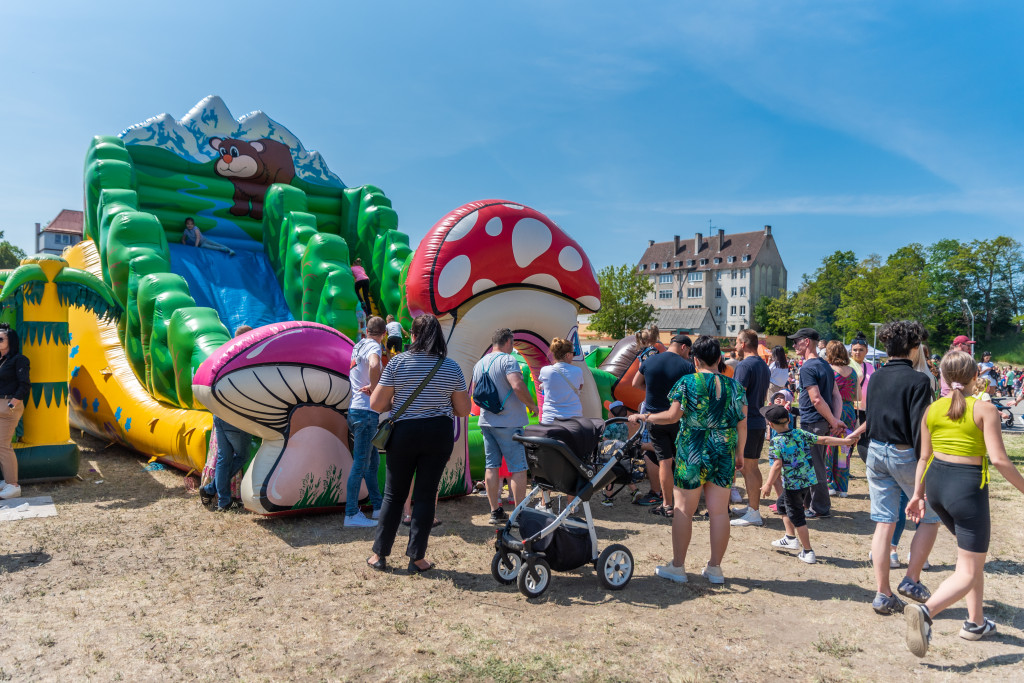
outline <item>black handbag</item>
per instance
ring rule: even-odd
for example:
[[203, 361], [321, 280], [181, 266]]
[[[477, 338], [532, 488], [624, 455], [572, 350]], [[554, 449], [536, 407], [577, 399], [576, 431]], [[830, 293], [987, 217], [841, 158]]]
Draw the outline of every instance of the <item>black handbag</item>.
[[378, 429], [371, 441], [373, 446], [382, 451], [386, 451], [388, 443], [394, 430], [395, 420], [403, 414], [406, 409], [417, 397], [421, 392], [425, 386], [434, 376], [443, 362], [444, 357], [440, 357], [437, 362], [431, 370], [400, 408], [379, 425]]

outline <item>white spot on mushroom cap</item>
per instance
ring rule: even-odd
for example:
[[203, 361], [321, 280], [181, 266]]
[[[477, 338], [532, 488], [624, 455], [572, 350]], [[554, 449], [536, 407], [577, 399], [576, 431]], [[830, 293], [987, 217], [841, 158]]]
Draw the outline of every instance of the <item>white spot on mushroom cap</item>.
[[475, 210], [470, 213], [458, 221], [454, 227], [446, 234], [444, 242], [451, 242], [459, 240], [471, 231], [475, 225], [480, 211]]
[[508, 208], [514, 209], [516, 210], [520, 210], [524, 209], [524, 206], [512, 203], [504, 203], [503, 205]]
[[491, 236], [497, 236], [501, 234], [502, 228], [502, 221], [500, 217], [494, 217], [488, 221], [485, 227], [486, 233]]
[[578, 302], [585, 307], [592, 310], [599, 310], [600, 302], [598, 298], [590, 295], [586, 295], [578, 298]]
[[444, 266], [438, 278], [437, 290], [442, 298], [450, 298], [459, 293], [468, 281], [471, 273], [471, 261], [468, 255], [462, 254], [455, 257]]
[[556, 278], [546, 273], [538, 273], [526, 277], [523, 281], [524, 284], [530, 284], [540, 286], [554, 291], [561, 292], [560, 284]]
[[472, 293], [475, 295], [479, 293], [496, 287], [496, 283], [494, 281], [487, 279], [479, 279], [472, 286]]
[[565, 246], [559, 254], [559, 264], [567, 271], [574, 272], [582, 268], [583, 262], [582, 256], [577, 249], [571, 246]]
[[537, 258], [546, 252], [552, 242], [551, 230], [542, 222], [536, 219], [527, 217], [517, 222], [512, 231], [512, 243], [514, 259], [520, 268], [525, 268]]

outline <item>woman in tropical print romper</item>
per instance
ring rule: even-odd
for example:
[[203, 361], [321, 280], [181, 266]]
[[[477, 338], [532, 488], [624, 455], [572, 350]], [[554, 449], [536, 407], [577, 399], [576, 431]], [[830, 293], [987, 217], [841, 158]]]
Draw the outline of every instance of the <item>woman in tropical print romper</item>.
[[673, 529], [672, 533], [673, 559], [670, 565], [656, 567], [657, 576], [681, 583], [687, 581], [684, 564], [692, 532], [692, 519], [703, 491], [710, 518], [711, 558], [702, 573], [711, 583], [725, 583], [720, 564], [728, 544], [730, 527], [728, 511], [729, 495], [736, 467], [740, 465], [745, 441], [747, 408], [745, 390], [739, 383], [718, 373], [721, 350], [718, 339], [702, 335], [693, 343], [691, 355], [698, 371], [679, 380], [667, 396], [672, 402], [669, 410], [651, 415], [631, 415], [630, 421], [646, 420], [655, 424], [682, 423], [676, 444]]

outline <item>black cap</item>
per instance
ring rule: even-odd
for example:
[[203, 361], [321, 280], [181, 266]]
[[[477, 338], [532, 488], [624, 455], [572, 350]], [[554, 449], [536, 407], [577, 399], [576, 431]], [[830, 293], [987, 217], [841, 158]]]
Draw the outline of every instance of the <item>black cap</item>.
[[677, 334], [670, 339], [670, 343], [674, 343], [683, 345], [688, 346], [692, 346], [692, 342], [689, 336], [682, 334]]
[[802, 328], [792, 335], [787, 336], [789, 340], [798, 341], [802, 339], [807, 338], [817, 341], [820, 339], [819, 333], [814, 328]]
[[985, 351], [981, 354], [984, 356], [991, 356], [993, 355], [991, 351]]
[[783, 406], [774, 404], [760, 408], [761, 414], [770, 422], [774, 424], [788, 423], [790, 412]]

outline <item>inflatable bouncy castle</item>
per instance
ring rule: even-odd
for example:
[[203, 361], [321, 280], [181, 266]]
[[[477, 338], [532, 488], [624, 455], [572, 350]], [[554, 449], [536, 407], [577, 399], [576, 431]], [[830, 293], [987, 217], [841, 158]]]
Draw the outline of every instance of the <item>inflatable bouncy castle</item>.
[[[316, 152], [308, 151], [292, 133], [260, 111], [235, 119], [221, 100], [211, 95], [178, 120], [165, 114], [128, 128], [116, 137], [95, 137], [87, 153], [85, 169], [85, 241], [64, 253], [68, 263], [105, 286], [119, 317], [98, 318], [92, 310], [71, 310], [70, 412], [73, 425], [187, 471], [200, 471], [207, 458], [213, 414], [263, 440], [245, 470], [241, 492], [247, 508], [267, 515], [342, 505], [351, 457], [345, 418], [350, 392], [347, 367], [360, 313], [395, 316], [407, 330], [414, 316], [427, 312], [437, 315], [447, 334], [450, 353], [468, 377], [497, 327], [512, 327], [528, 386], [533, 387], [540, 368], [551, 361], [547, 347], [554, 336], [572, 339], [577, 349], [576, 362], [585, 368], [584, 413], [598, 417], [619, 378], [585, 364], [576, 335], [577, 314], [599, 309], [600, 295], [594, 270], [580, 246], [541, 212], [511, 201], [487, 200], [463, 205], [438, 221], [414, 252], [384, 192], [374, 186], [346, 187]], [[474, 419], [453, 421], [457, 442], [442, 483], [442, 497], [466, 493], [483, 464], [478, 435], [468, 434]], [[220, 248], [204, 248], [182, 239], [186, 217]], [[359, 257], [370, 280], [364, 306], [357, 297], [352, 265]], [[257, 329], [233, 339], [233, 331], [243, 323]]]

